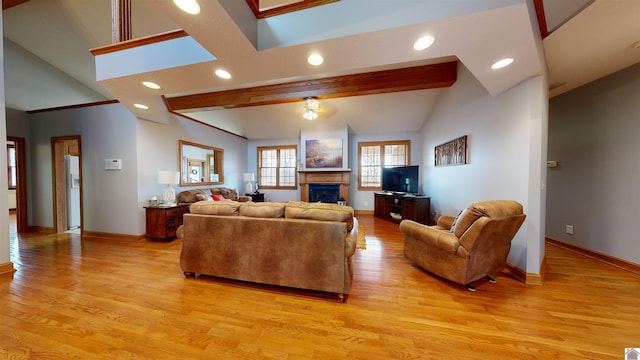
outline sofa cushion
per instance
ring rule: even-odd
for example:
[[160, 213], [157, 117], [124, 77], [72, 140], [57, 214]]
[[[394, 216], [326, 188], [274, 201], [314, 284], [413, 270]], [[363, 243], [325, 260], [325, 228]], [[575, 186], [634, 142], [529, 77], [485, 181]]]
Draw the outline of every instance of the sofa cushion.
[[193, 214], [214, 215], [231, 216], [235, 216], [239, 215], [239, 209], [240, 203], [236, 201], [199, 201], [190, 205], [189, 212]]
[[259, 203], [247, 202], [240, 205], [239, 210], [239, 214], [243, 216], [261, 218], [283, 218], [284, 216], [286, 203], [279, 203], [265, 202]]
[[311, 203], [296, 201], [291, 201], [286, 205], [285, 212], [285, 218], [321, 220], [326, 221], [334, 221], [345, 222], [347, 225], [347, 231], [349, 232], [354, 228], [353, 213], [353, 208], [346, 206], [336, 204], [318, 203]]

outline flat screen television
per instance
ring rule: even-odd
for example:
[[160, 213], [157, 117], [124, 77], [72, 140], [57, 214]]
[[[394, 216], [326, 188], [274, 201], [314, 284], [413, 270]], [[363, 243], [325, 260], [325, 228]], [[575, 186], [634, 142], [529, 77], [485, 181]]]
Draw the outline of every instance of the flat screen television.
[[405, 193], [418, 194], [419, 190], [418, 191], [419, 183], [418, 185], [419, 168], [418, 164], [411, 166], [404, 166], [385, 168], [382, 169], [382, 190], [384, 191], [398, 193]]

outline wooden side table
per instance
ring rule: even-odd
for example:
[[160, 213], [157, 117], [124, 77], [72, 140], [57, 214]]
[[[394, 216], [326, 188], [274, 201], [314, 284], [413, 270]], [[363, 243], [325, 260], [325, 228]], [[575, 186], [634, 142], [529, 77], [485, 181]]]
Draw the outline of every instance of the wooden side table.
[[183, 222], [183, 215], [189, 211], [189, 204], [178, 204], [177, 206], [165, 207], [160, 206], [156, 207], [145, 207], [146, 211], [146, 237], [155, 240], [171, 240], [176, 237], [176, 230]]
[[245, 196], [250, 196], [253, 202], [264, 202], [264, 193], [245, 193]]

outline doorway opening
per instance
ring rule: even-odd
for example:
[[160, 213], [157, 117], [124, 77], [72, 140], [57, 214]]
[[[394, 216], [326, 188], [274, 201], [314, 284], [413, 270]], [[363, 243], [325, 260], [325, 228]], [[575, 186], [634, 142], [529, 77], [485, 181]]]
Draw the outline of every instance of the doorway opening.
[[81, 233], [82, 229], [82, 181], [80, 136], [66, 136], [64, 137], [55, 137], [51, 139], [52, 144], [54, 203], [54, 212], [55, 216], [54, 229], [55, 233], [66, 232], [74, 232]]

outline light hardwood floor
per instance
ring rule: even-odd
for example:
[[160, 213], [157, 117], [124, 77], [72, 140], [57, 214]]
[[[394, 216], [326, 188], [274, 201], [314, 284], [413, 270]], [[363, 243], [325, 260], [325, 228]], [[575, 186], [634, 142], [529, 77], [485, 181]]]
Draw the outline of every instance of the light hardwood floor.
[[402, 239], [397, 224], [361, 215], [367, 236], [367, 250], [357, 250], [354, 260], [354, 285], [346, 303], [337, 303], [332, 296], [209, 278], [184, 279], [179, 264], [180, 242], [130, 242], [85, 238], [70, 234], [44, 236], [36, 234], [12, 235], [11, 257], [18, 271], [12, 275], [0, 276], [0, 358], [25, 359], [362, 359], [623, 359], [625, 347], [640, 347], [640, 277], [557, 247], [547, 246], [548, 272], [544, 286], [527, 286], [504, 274], [497, 274], [497, 284], [480, 283], [475, 294], [455, 284], [437, 278], [409, 263], [402, 255]]

